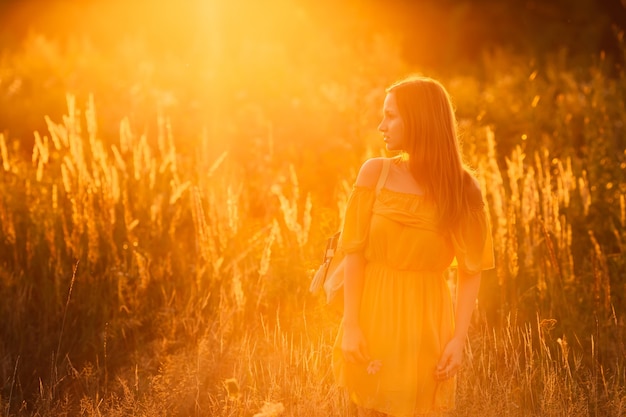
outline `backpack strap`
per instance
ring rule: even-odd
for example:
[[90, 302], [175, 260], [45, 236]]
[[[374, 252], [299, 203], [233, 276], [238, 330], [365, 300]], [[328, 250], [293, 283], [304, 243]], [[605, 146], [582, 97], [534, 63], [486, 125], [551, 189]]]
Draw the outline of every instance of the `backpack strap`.
[[386, 181], [388, 174], [390, 166], [391, 159], [387, 158], [384, 158], [383, 161], [382, 165], [382, 169], [377, 182], [375, 190], [376, 191], [376, 195], [378, 195], [380, 191], [383, 187]]

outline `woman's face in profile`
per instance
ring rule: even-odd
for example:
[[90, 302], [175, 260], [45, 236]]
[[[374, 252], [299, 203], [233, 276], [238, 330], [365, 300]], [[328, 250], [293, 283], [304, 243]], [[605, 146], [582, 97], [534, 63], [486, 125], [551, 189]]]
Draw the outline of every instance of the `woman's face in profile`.
[[404, 134], [404, 123], [402, 118], [399, 113], [394, 93], [388, 93], [384, 101], [383, 108], [383, 118], [377, 129], [383, 133], [383, 139], [386, 145], [387, 150], [392, 151], [398, 151], [403, 150], [405, 141]]

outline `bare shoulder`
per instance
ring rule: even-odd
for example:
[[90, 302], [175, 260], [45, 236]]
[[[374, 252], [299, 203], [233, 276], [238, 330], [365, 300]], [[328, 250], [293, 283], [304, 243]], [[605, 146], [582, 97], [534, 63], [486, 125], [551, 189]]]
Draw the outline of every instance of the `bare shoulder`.
[[484, 202], [482, 193], [479, 182], [475, 176], [471, 172], [466, 171], [464, 180], [466, 197], [470, 207], [480, 207], [484, 206]]
[[381, 172], [384, 160], [390, 158], [377, 157], [366, 160], [362, 165], [359, 171], [355, 185], [364, 187], [368, 187], [372, 188], [375, 187]]

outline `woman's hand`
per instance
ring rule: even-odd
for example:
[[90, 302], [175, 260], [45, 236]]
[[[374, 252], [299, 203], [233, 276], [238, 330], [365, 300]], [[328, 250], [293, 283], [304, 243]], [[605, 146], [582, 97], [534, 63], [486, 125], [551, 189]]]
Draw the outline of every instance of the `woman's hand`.
[[350, 363], [365, 363], [369, 362], [369, 354], [364, 336], [359, 325], [344, 325], [343, 334], [341, 347], [345, 360]]
[[452, 377], [457, 373], [460, 368], [462, 361], [464, 346], [464, 341], [459, 338], [454, 338], [449, 341], [445, 347], [439, 362], [435, 371], [435, 379], [439, 381], [443, 381]]

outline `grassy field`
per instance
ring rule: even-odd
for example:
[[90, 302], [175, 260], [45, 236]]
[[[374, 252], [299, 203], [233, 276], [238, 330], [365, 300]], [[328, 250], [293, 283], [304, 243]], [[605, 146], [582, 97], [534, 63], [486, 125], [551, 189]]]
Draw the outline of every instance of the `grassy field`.
[[[366, 57], [354, 44], [349, 49], [320, 38], [315, 47], [352, 64], [341, 69], [319, 56], [315, 62], [297, 60], [316, 55], [269, 42], [254, 49], [255, 54], [219, 57], [226, 63], [212, 78], [200, 76], [214, 61], [196, 62], [192, 69], [167, 57], [155, 58], [148, 51], [129, 55], [123, 46], [106, 56], [90, 45], [63, 45], [36, 35], [0, 62], [2, 105], [33, 126], [12, 122], [13, 129], [0, 132], [0, 410], [4, 416], [340, 416], [350, 411], [330, 374], [330, 352], [339, 320], [318, 297], [307, 293], [312, 271], [318, 264], [326, 237], [339, 227], [342, 210], [359, 164], [367, 157], [384, 154], [376, 128], [385, 86], [411, 71], [387, 39], [374, 40]], [[458, 386], [458, 416], [626, 416], [626, 74], [600, 53], [587, 68], [569, 67], [566, 53], [541, 61], [499, 52], [485, 55], [474, 74], [440, 75], [455, 101], [467, 160], [477, 171], [489, 208], [496, 252], [496, 269], [485, 273]], [[48, 90], [27, 87], [48, 79]], [[16, 125], [32, 133], [24, 137], [15, 136]]]

